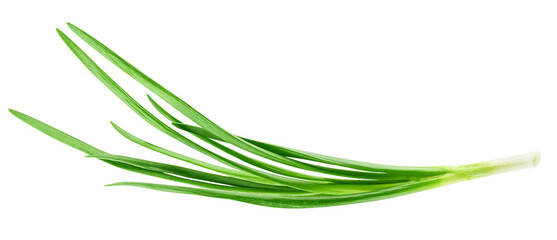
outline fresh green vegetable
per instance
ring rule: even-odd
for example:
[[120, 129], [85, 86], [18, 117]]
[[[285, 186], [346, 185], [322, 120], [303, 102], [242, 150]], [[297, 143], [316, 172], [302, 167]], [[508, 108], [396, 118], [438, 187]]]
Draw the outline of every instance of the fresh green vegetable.
[[[57, 29], [60, 36], [69, 48], [93, 75], [124, 103], [140, 117], [155, 128], [187, 146], [221, 163], [226, 166], [211, 164], [156, 145], [131, 134], [112, 122], [112, 126], [125, 138], [146, 148], [174, 158], [206, 169], [211, 172], [199, 171], [180, 166], [155, 162], [126, 156], [110, 154], [92, 146], [34, 118], [14, 110], [9, 110], [14, 116], [51, 137], [104, 162], [126, 170], [185, 184], [191, 186], [178, 186], [136, 182], [123, 182], [111, 184], [106, 186], [133, 186], [163, 191], [189, 194], [228, 199], [264, 206], [286, 208], [306, 208], [331, 206], [374, 201], [417, 192], [492, 174], [536, 166], [539, 162], [540, 156], [537, 152], [461, 166], [410, 167], [385, 165], [351, 160], [323, 155], [267, 143], [237, 136], [228, 132], [207, 118], [185, 102], [130, 64], [100, 42], [74, 25], [68, 23], [70, 29], [95, 50], [134, 79], [199, 126], [188, 125], [173, 116], [148, 95], [148, 100], [161, 115], [168, 120], [168, 124], [158, 118], [135, 100], [111, 78], [63, 32]], [[205, 148], [175, 130], [172, 126], [185, 131], [216, 148], [216, 151]], [[239, 152], [234, 147], [269, 160], [262, 161]], [[233, 147], [227, 147], [221, 143], [228, 143]], [[226, 153], [229, 157], [225, 157], [222, 153]]]

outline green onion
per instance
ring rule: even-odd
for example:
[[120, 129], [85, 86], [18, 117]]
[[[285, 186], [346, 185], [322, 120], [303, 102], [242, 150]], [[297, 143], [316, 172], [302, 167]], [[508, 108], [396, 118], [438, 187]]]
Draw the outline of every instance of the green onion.
[[[140, 104], [111, 78], [84, 52], [71, 39], [57, 28], [57, 32], [68, 47], [90, 72], [137, 115], [152, 126], [170, 137], [199, 152], [221, 163], [225, 166], [208, 163], [156, 145], [131, 134], [116, 124], [111, 122], [116, 131], [129, 140], [148, 149], [207, 170], [201, 171], [177, 165], [167, 164], [126, 156], [107, 153], [34, 118], [20, 112], [10, 109], [11, 113], [24, 122], [55, 139], [85, 153], [87, 157], [95, 158], [122, 169], [187, 185], [181, 186], [136, 182], [119, 182], [106, 186], [132, 186], [169, 192], [189, 194], [234, 200], [263, 206], [285, 208], [307, 208], [333, 206], [381, 200], [434, 188], [458, 182], [508, 171], [536, 166], [540, 159], [540, 153], [536, 152], [484, 162], [459, 166], [433, 166], [427, 167], [383, 165], [328, 156], [276, 145], [238, 136], [225, 130], [136, 68], [100, 42], [74, 25], [67, 23], [71, 30], [100, 54], [198, 126], [188, 125], [173, 116], [148, 95], [148, 100], [166, 121], [160, 119]], [[216, 151], [205, 148], [178, 132], [183, 131], [214, 147]], [[236, 148], [270, 161], [262, 161], [242, 153]]]

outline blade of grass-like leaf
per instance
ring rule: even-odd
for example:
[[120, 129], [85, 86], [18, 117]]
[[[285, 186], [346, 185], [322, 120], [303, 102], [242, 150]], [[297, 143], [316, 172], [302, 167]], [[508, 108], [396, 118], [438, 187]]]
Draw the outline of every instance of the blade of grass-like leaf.
[[242, 171], [227, 168], [212, 164], [189, 157], [169, 150], [153, 144], [139, 138], [126, 131], [115, 124], [116, 123], [111, 122], [112, 126], [123, 136], [127, 139], [135, 143], [152, 150], [171, 157], [188, 162], [195, 165], [217, 172], [227, 175], [246, 180], [251, 181], [262, 183], [271, 184], [277, 184], [273, 182]]
[[[447, 173], [447, 169], [443, 166], [431, 167], [418, 167], [396, 166], [371, 163], [340, 158], [310, 152], [281, 146], [254, 140], [248, 138], [240, 137], [246, 141], [265, 149], [287, 157], [291, 157], [313, 161], [345, 167], [367, 171], [388, 173], [389, 174], [402, 174], [411, 177], [411, 176], [420, 177], [430, 176]], [[202, 128], [178, 122], [174, 122], [173, 125], [183, 130], [199, 135], [221, 141], [225, 141], [223, 139]]]
[[32, 117], [18, 111], [9, 108], [9, 112], [22, 121], [26, 123], [34, 128], [55, 139], [71, 147], [81, 151], [87, 154], [107, 154], [107, 153], [86, 143], [63, 132], [55, 128]]
[[[58, 34], [70, 49], [78, 58], [102, 83], [135, 112], [147, 122], [157, 129], [190, 147], [221, 162], [233, 162], [204, 148], [180, 134], [162, 122], [148, 111], [136, 101], [116, 83], [95, 63], [69, 38], [61, 31], [57, 29]], [[302, 190], [307, 190], [312, 191], [313, 187], [313, 182], [305, 181], [300, 181], [298, 185], [295, 180], [289, 181], [278, 182]], [[292, 177], [309, 180], [314, 180], [326, 182], [322, 177], [313, 176], [305, 174], [290, 171], [290, 177]], [[283, 177], [278, 176], [279, 178], [288, 179]], [[273, 169], [265, 169], [272, 171]], [[316, 191], [322, 188], [317, 188]]]
[[326, 207], [367, 202], [381, 200], [435, 188], [465, 180], [453, 174], [448, 174], [444, 176], [429, 178], [371, 192], [341, 195], [336, 195], [288, 196], [283, 195], [269, 196], [265, 196], [247, 193], [235, 193], [227, 191], [210, 190], [158, 184], [131, 182], [124, 182], [107, 185], [108, 186], [133, 186], [168, 192], [198, 195], [210, 197], [234, 200], [263, 206], [281, 208], [307, 208]]
[[320, 168], [315, 168], [303, 163], [292, 160], [283, 156], [259, 147], [248, 142], [229, 133], [222, 128], [211, 121], [192, 107], [172, 93], [150, 78], [115, 53], [97, 40], [72, 24], [68, 23], [68, 25], [73, 32], [110, 61], [133, 78], [160, 97], [177, 110], [189, 118], [195, 123], [229, 143], [256, 155], [284, 164], [312, 171], [320, 171]]

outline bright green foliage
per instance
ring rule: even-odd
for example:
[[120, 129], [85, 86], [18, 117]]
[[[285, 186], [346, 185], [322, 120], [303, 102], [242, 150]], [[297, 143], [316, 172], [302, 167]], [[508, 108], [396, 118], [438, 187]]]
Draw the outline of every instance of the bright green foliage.
[[[88, 157], [96, 158], [119, 168], [176, 182], [190, 185], [189, 187], [136, 182], [121, 182], [106, 186], [133, 186], [169, 192], [182, 193], [234, 200], [264, 206], [286, 208], [304, 208], [332, 206], [373, 201], [399, 196], [499, 172], [534, 166], [539, 162], [539, 154], [535, 153], [506, 158], [493, 161], [460, 166], [415, 167], [392, 166], [351, 160], [323, 155], [280, 146], [233, 135], [207, 118], [185, 102], [133, 66], [100, 42], [74, 25], [67, 23], [72, 31], [99, 53], [127, 74], [199, 126], [186, 125], [169, 113], [148, 95], [149, 100], [154, 107], [170, 124], [165, 123], [141, 105], [104, 72], [101, 68], [66, 35], [57, 29], [62, 40], [91, 73], [136, 114], [152, 126], [174, 139], [199, 152], [225, 165], [221, 166], [198, 160], [159, 146], [135, 136], [113, 123], [113, 127], [125, 138], [148, 149], [206, 169], [212, 172], [207, 172], [125, 156], [110, 154], [83, 142], [55, 128], [29, 116], [14, 110], [9, 110], [13, 115], [42, 132], [55, 139], [87, 154]], [[216, 148], [219, 152], [205, 148], [176, 131], [172, 126], [185, 131]], [[262, 161], [233, 149], [234, 147], [268, 160]], [[233, 147], [227, 147], [221, 143], [228, 143]]]

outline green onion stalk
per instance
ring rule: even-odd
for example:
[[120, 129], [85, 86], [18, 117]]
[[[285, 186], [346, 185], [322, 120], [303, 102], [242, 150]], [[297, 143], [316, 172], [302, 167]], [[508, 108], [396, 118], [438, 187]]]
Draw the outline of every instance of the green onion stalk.
[[[172, 185], [138, 182], [118, 182], [106, 186], [131, 186], [169, 192], [196, 195], [233, 200], [262, 206], [282, 208], [310, 208], [343, 205], [381, 200], [439, 187], [484, 176], [536, 166], [540, 160], [540, 154], [536, 152], [460, 166], [396, 166], [352, 160], [324, 155], [277, 145], [235, 135], [225, 130], [158, 83], [140, 71], [103, 44], [76, 26], [68, 23], [69, 28], [80, 38], [100, 54], [188, 119], [195, 125], [184, 124], [179, 118], [172, 115], [148, 94], [148, 100], [163, 120], [140, 104], [98, 66], [81, 48], [59, 29], [57, 31], [62, 40], [73, 53], [94, 76], [125, 104], [142, 119], [171, 138], [204, 155], [219, 162], [218, 165], [187, 156], [174, 150], [168, 149], [147, 141], [125, 130], [115, 123], [111, 122], [113, 128], [126, 139], [148, 149], [173, 158], [182, 163], [202, 167], [203, 171], [193, 169], [182, 166], [162, 163], [139, 158], [105, 152], [30, 116], [12, 109], [8, 110], [16, 117], [47, 135], [86, 154], [87, 157], [98, 159], [118, 168], [171, 181], [179, 185]], [[208, 149], [193, 141], [191, 136], [212, 146], [215, 150]], [[269, 161], [263, 161], [253, 157], [254, 155]], [[238, 149], [251, 154], [252, 156], [242, 153]]]

